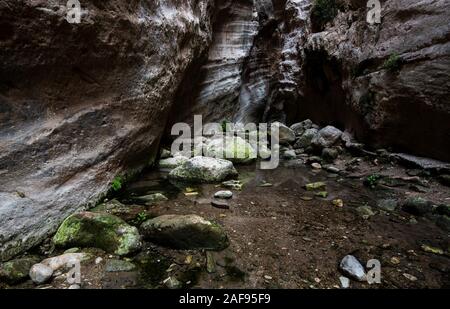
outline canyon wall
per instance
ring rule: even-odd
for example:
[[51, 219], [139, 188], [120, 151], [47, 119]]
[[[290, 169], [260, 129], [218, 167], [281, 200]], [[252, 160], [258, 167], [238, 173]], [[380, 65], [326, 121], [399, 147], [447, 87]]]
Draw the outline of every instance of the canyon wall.
[[66, 22], [66, 1], [23, 1], [11, 0], [0, 2], [0, 259], [4, 260], [36, 244], [57, 227], [63, 219], [75, 211], [94, 203], [108, 190], [112, 180], [119, 174], [123, 178], [152, 161], [158, 148], [159, 142], [177, 88], [190, 64], [207, 51], [211, 38], [211, 19], [215, 2], [207, 0], [172, 1], [104, 0], [81, 1], [83, 12], [80, 25]]
[[[308, 118], [322, 125], [331, 124], [351, 132], [361, 141], [374, 147], [385, 147], [450, 161], [450, 78], [450, 45], [449, 2], [444, 0], [414, 0], [382, 1], [381, 24], [370, 25], [366, 21], [366, 0], [341, 0], [335, 17], [319, 30], [311, 21], [312, 0], [248, 0], [82, 1], [83, 13], [80, 25], [66, 22], [66, 1], [8, 1], [0, 2], [0, 236], [0, 259], [4, 260], [38, 243], [55, 229], [68, 214], [93, 204], [107, 192], [113, 179], [119, 175], [123, 178], [153, 162], [164, 130], [181, 119], [191, 123], [193, 114], [202, 114], [206, 121], [282, 121], [289, 124]], [[395, 59], [394, 66], [388, 68], [389, 59]]]

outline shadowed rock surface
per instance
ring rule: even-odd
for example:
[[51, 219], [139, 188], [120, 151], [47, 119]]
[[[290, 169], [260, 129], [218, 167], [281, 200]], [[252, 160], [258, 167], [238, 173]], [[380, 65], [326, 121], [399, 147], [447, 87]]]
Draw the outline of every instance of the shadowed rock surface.
[[[95, 205], [108, 190], [114, 177], [128, 178], [155, 160], [163, 132], [179, 119], [191, 122], [193, 114], [203, 114], [204, 120], [279, 121], [288, 125], [308, 118], [320, 125], [332, 125], [343, 131], [351, 132], [360, 141], [374, 147], [391, 147], [397, 152], [450, 161], [450, 110], [448, 97], [450, 86], [449, 2], [427, 0], [419, 2], [412, 0], [382, 1], [382, 24], [370, 26], [366, 21], [366, 1], [342, 0], [335, 18], [318, 30], [310, 20], [312, 0], [252, 0], [122, 1], [82, 1], [83, 15], [81, 24], [69, 24], [65, 19], [65, 1], [7, 1], [0, 2], [0, 65], [0, 260], [6, 260], [35, 245], [54, 232], [59, 224], [72, 213]], [[298, 145], [306, 148], [311, 142], [316, 129], [308, 128], [310, 135], [303, 135]]]

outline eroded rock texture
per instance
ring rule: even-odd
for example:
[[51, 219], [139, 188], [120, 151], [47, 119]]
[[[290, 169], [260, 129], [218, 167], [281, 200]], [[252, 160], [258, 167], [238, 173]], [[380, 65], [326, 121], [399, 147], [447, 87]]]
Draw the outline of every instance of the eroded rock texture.
[[83, 14], [80, 24], [69, 24], [66, 20], [65, 1], [21, 1], [11, 0], [0, 3], [0, 213], [0, 256], [3, 260], [35, 244], [49, 233], [53, 232], [65, 217], [95, 201], [108, 190], [111, 181], [115, 176], [143, 166], [151, 160], [156, 149], [177, 87], [189, 65], [207, 50], [211, 36], [210, 18], [214, 1], [205, 0], [171, 1], [140, 1], [134, 0], [82, 1]]
[[[295, 30], [285, 37], [288, 43], [290, 35], [295, 34], [300, 45], [297, 62], [301, 69], [297, 78], [291, 78], [299, 85], [296, 89], [298, 98], [284, 104], [283, 109], [288, 121], [309, 118], [323, 125], [332, 124], [352, 132], [361, 140], [374, 147], [392, 147], [397, 150], [450, 161], [450, 102], [448, 98], [450, 91], [450, 26], [448, 22], [450, 5], [448, 1], [416, 1], [412, 0], [392, 1], [381, 1], [382, 7], [381, 24], [370, 25], [366, 21], [366, 0], [339, 1], [342, 5], [336, 17], [325, 28], [323, 32], [314, 33], [309, 22], [305, 32]], [[301, 16], [310, 8], [304, 5], [307, 1], [290, 1], [292, 7], [299, 12], [296, 16]], [[292, 15], [290, 22], [295, 24], [302, 19]], [[295, 64], [288, 72], [296, 69]], [[390, 61], [396, 65], [386, 65]]]
[[[449, 2], [441, 0], [412, 0], [382, 1], [382, 24], [370, 26], [366, 21], [366, 0], [339, 0], [339, 13], [318, 32], [309, 19], [313, 0], [250, 0], [82, 1], [84, 12], [81, 24], [73, 25], [65, 21], [64, 1], [6, 1], [0, 3], [0, 229], [0, 258], [5, 259], [37, 243], [47, 234], [53, 232], [62, 220], [75, 211], [95, 202], [107, 190], [114, 176], [138, 169], [153, 159], [164, 129], [181, 120], [193, 121], [192, 114], [202, 114], [205, 121], [280, 121], [288, 124], [309, 118], [321, 125], [332, 125], [352, 132], [359, 140], [375, 147], [391, 147], [399, 151], [450, 161], [450, 83]], [[389, 70], [385, 65], [388, 59], [397, 59]]]

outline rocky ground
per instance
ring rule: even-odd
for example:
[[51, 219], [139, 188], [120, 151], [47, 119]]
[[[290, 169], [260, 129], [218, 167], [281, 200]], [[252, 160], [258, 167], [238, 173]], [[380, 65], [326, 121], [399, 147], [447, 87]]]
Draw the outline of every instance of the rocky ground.
[[[170, 159], [164, 150], [159, 167], [148, 171], [129, 184], [115, 184], [116, 191], [95, 208], [69, 217], [54, 236], [24, 255], [3, 264], [0, 271], [2, 288], [246, 288], [435, 288], [450, 288], [450, 252], [449, 231], [450, 197], [448, 167], [445, 163], [398, 154], [392, 154], [385, 150], [370, 151], [352, 140], [351, 136], [333, 127], [320, 128], [306, 120], [289, 128], [280, 125], [281, 155], [283, 159], [279, 168], [272, 170], [260, 170], [257, 163], [233, 164], [229, 161], [203, 157], [188, 160], [179, 156]], [[381, 265], [381, 284], [369, 284], [365, 279], [367, 261], [378, 259]], [[81, 261], [81, 285], [67, 282], [67, 263], [71, 261]], [[204, 141], [206, 148], [212, 143]]]

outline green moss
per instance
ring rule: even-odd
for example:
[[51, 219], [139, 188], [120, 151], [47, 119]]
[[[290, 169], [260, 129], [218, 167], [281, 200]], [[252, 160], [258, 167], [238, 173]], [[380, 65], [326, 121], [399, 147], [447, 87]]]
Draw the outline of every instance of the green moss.
[[374, 188], [378, 185], [379, 181], [383, 178], [379, 175], [377, 174], [373, 174], [369, 176], [364, 180], [364, 184], [369, 187], [373, 189]]
[[315, 0], [311, 12], [311, 20], [318, 30], [323, 30], [325, 24], [333, 20], [338, 12], [338, 6], [335, 0]]
[[382, 67], [387, 70], [393, 72], [399, 70], [401, 66], [402, 62], [402, 61], [398, 54], [397, 53], [393, 53], [384, 63]]
[[102, 249], [108, 252], [120, 255], [126, 255], [136, 250], [140, 245], [140, 237], [136, 228], [129, 225], [119, 218], [112, 215], [99, 213], [83, 213], [73, 215], [65, 220], [58, 230], [53, 239], [54, 244], [61, 247], [72, 247], [76, 246], [85, 247], [94, 247]]
[[121, 189], [123, 184], [123, 180], [121, 176], [116, 176], [112, 182], [111, 185], [111, 189], [116, 192], [120, 190]]

